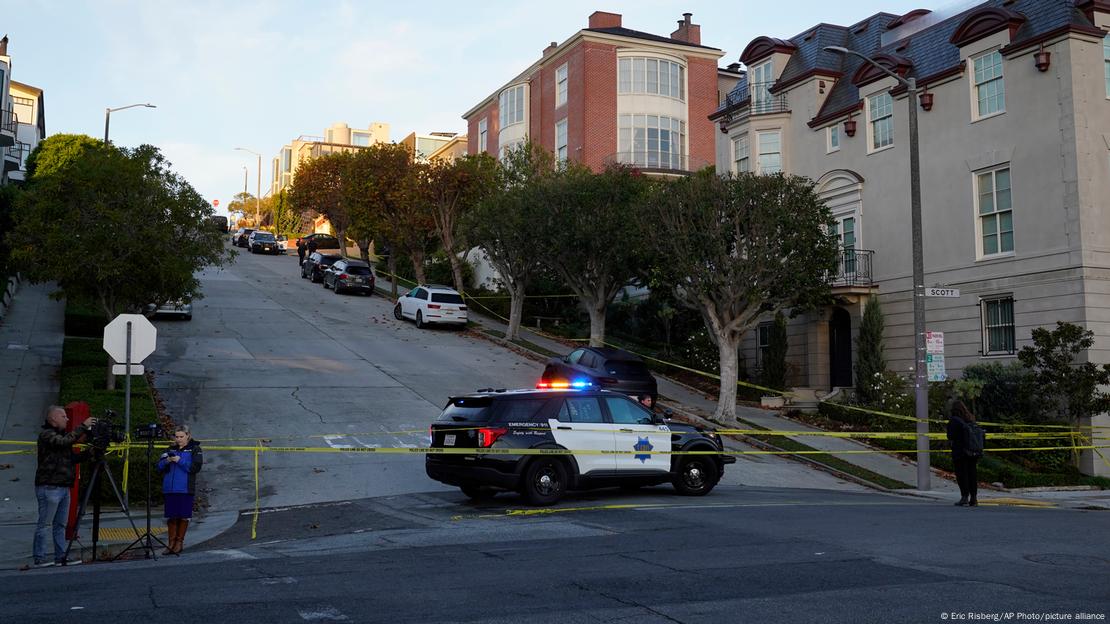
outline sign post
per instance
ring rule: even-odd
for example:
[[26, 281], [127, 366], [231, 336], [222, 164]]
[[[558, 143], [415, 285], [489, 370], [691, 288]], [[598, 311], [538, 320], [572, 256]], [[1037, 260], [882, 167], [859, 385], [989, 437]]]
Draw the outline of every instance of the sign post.
[[[131, 432], [130, 412], [131, 396], [131, 376], [143, 374], [143, 366], [133, 366], [133, 362], [141, 362], [154, 351], [158, 331], [144, 316], [136, 314], [120, 314], [105, 327], [103, 337], [103, 348], [112, 358], [114, 362], [125, 362], [122, 366], [115, 364], [112, 368], [112, 374], [123, 374], [125, 378], [125, 397], [124, 422], [126, 441], [130, 444]], [[126, 508], [128, 501], [125, 474], [123, 501]]]

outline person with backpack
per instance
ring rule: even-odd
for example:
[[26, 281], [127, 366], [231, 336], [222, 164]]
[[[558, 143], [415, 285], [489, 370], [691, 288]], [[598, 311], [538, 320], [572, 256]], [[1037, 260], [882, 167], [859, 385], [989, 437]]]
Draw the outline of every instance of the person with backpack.
[[947, 425], [946, 436], [950, 443], [956, 478], [962, 496], [955, 506], [977, 506], [977, 463], [983, 454], [985, 435], [981, 427], [976, 424], [973, 412], [961, 401], [956, 401], [953, 405]]

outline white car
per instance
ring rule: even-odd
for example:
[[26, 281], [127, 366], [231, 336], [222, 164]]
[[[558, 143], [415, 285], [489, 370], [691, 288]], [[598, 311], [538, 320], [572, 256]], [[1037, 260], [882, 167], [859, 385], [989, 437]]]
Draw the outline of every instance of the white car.
[[446, 286], [432, 284], [418, 286], [400, 297], [394, 309], [394, 315], [398, 320], [409, 319], [414, 320], [418, 328], [423, 328], [431, 324], [448, 324], [464, 329], [467, 322], [467, 307], [462, 296], [455, 290]]

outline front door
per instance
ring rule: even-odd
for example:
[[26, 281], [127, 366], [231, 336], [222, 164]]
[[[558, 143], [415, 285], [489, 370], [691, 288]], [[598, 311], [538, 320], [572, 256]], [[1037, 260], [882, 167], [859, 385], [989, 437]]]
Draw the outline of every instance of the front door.
[[830, 383], [831, 387], [848, 387], [853, 385], [852, 364], [852, 352], [851, 319], [849, 313], [842, 308], [834, 308], [829, 323]]
[[646, 471], [669, 472], [672, 457], [667, 452], [671, 450], [671, 434], [669, 428], [662, 424], [655, 424], [652, 413], [629, 398], [606, 396], [604, 400], [615, 428], [615, 441], [617, 450], [626, 452], [615, 455], [617, 470], [627, 472], [642, 472]]
[[579, 468], [579, 473], [585, 475], [591, 473], [610, 473], [616, 469], [616, 461], [612, 452], [615, 446], [614, 425], [606, 421], [598, 398], [591, 396], [582, 397], [568, 396], [555, 417], [549, 420], [549, 425], [556, 442], [565, 449], [572, 451]]

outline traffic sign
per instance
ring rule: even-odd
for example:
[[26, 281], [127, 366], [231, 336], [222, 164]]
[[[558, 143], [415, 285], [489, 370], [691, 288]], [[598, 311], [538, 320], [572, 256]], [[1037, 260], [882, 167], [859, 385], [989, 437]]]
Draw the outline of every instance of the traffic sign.
[[929, 297], [956, 298], [960, 298], [960, 292], [958, 289], [941, 287], [928, 287], [926, 290], [926, 296]]
[[218, 199], [214, 199], [213, 202], [213, 206], [218, 207], [220, 202], [219, 201]]
[[131, 322], [131, 345], [130, 362], [133, 364], [141, 362], [154, 351], [156, 344], [157, 330], [146, 317], [136, 314], [120, 314], [104, 328], [103, 349], [118, 363], [126, 363], [128, 358], [127, 349], [127, 324]]
[[944, 336], [943, 332], [929, 331], [926, 334], [926, 349], [927, 353], [943, 354], [944, 350]]
[[[124, 375], [128, 374], [127, 369], [128, 368], [126, 364], [112, 364], [112, 375]], [[139, 364], [132, 364], [130, 368], [130, 375], [143, 375], [145, 370], [143, 365]]]

